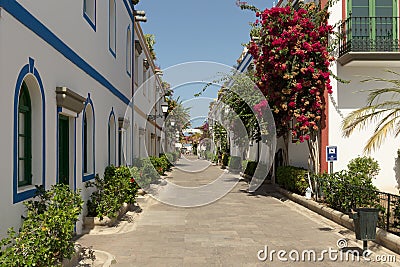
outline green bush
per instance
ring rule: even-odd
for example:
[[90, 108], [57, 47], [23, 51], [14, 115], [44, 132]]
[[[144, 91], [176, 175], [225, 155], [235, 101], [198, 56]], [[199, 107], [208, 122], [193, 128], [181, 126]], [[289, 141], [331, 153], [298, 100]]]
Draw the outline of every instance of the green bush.
[[172, 153], [166, 153], [165, 155], [169, 162], [169, 167], [172, 167], [173, 163], [176, 162], [176, 154]]
[[157, 171], [149, 158], [146, 158], [141, 160], [142, 165], [140, 169], [140, 175], [141, 173], [139, 180], [137, 180], [137, 182], [140, 186], [143, 189], [147, 189], [150, 184], [156, 182], [160, 177], [159, 173]]
[[241, 163], [242, 167], [241, 165], [241, 170], [243, 170], [243, 172], [246, 168], [248, 161], [248, 160], [243, 159]]
[[149, 158], [154, 167], [158, 173], [160, 175], [164, 175], [165, 171], [168, 171], [170, 168], [171, 164], [166, 155], [162, 154], [162, 156], [161, 157], [157, 157], [151, 156]]
[[210, 151], [206, 151], [205, 154], [206, 160], [213, 161], [215, 159], [215, 155], [214, 153]]
[[380, 169], [379, 165], [377, 161], [370, 157], [362, 156], [364, 157], [358, 157], [354, 159], [351, 160], [347, 166], [348, 169], [351, 174], [357, 177], [357, 180], [369, 183], [379, 174]]
[[213, 160], [212, 161], [216, 163], [218, 163], [218, 154], [215, 154]]
[[248, 161], [246, 166], [245, 164], [244, 174], [251, 176], [253, 176], [258, 164], [258, 162], [254, 161], [249, 161]]
[[[377, 188], [373, 185], [371, 180], [362, 176], [358, 176], [351, 172], [345, 170], [331, 174], [321, 174], [316, 176], [324, 195], [325, 202], [331, 207], [337, 210], [347, 213], [356, 208], [365, 207], [375, 207], [379, 208], [379, 199], [376, 192]], [[361, 180], [360, 177], [364, 177]]]
[[384, 212], [384, 208], [380, 204], [377, 188], [373, 185], [372, 181], [379, 172], [380, 168], [378, 162], [372, 158], [363, 156], [365, 157], [358, 157], [350, 161], [347, 166], [349, 170], [345, 170], [331, 174], [326, 173], [318, 175], [314, 175], [313, 179], [317, 180], [320, 192], [322, 191], [325, 201], [330, 207], [343, 212], [348, 213], [357, 208], [364, 207], [374, 207], [380, 209], [382, 214]]
[[223, 153], [222, 156], [222, 165], [224, 166], [228, 166], [230, 157], [230, 155], [226, 153]]
[[242, 164], [241, 159], [241, 157], [237, 156], [231, 156], [229, 162], [229, 167], [230, 169], [237, 170], [241, 169]]
[[123, 203], [127, 202], [133, 204], [135, 199], [137, 189], [131, 181], [132, 176], [131, 171], [128, 167], [122, 166], [118, 168], [112, 165], [107, 167], [104, 173], [104, 177], [100, 178], [97, 174], [94, 181], [87, 182], [86, 187], [95, 187], [96, 190], [93, 192], [90, 198], [87, 202], [88, 212], [88, 216], [99, 217], [101, 221], [105, 215], [110, 218], [116, 217]]
[[304, 195], [306, 188], [310, 186], [309, 185], [308, 181], [306, 180], [307, 170], [306, 170], [302, 168], [291, 166], [281, 166], [277, 168], [276, 175], [277, 183], [283, 187], [284, 188], [292, 192]]
[[71, 241], [74, 233], [74, 227], [82, 208], [83, 202], [78, 192], [71, 191], [67, 185], [58, 184], [52, 186], [48, 192], [38, 187], [38, 199], [31, 200], [23, 203], [27, 209], [27, 214], [18, 234], [11, 227], [8, 232], [8, 236], [0, 241], [0, 266], [61, 266], [61, 262], [65, 259], [70, 259], [75, 252], [74, 246], [74, 242]]

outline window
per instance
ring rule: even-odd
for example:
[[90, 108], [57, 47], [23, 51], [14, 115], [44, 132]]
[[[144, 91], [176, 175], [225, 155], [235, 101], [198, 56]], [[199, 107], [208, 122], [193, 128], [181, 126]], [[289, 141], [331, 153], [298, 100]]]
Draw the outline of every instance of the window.
[[145, 66], [143, 66], [142, 81], [142, 85], [143, 95], [146, 95], [144, 96], [148, 95], [147, 92], [148, 85], [149, 84], [145, 83], [147, 79], [147, 68], [146, 70]]
[[116, 128], [115, 115], [112, 113], [110, 116], [108, 126], [108, 164], [111, 165], [116, 165]]
[[139, 57], [135, 55], [135, 59], [134, 64], [135, 64], [134, 69], [134, 80], [137, 85], [138, 85], [138, 65]]
[[119, 166], [125, 166], [126, 164], [125, 154], [126, 136], [125, 129], [120, 128], [119, 131], [118, 135], [119, 145]]
[[31, 134], [32, 130], [32, 113], [31, 100], [28, 88], [25, 82], [23, 82], [19, 97], [18, 116], [18, 186], [23, 186], [32, 184], [32, 138]]
[[388, 49], [391, 49], [393, 40], [397, 39], [397, 33], [396, 29], [397, 21], [396, 4], [396, 0], [348, 0], [348, 17], [351, 17], [351, 33], [353, 49], [365, 50], [376, 49], [380, 51]]
[[87, 120], [86, 116], [84, 116], [83, 121], [83, 172], [86, 173], [87, 173], [88, 167], [87, 168], [88, 163], [88, 159], [87, 161], [88, 155], [88, 135], [87, 124]]
[[87, 99], [83, 115], [82, 130], [82, 168], [84, 181], [91, 180], [94, 176], [94, 172], [95, 168], [94, 163], [95, 162], [94, 157], [94, 113], [93, 106], [91, 102], [90, 98]]
[[118, 118], [118, 144], [119, 164], [121, 166], [126, 166], [128, 162], [128, 153], [130, 153], [130, 151], [128, 151], [128, 141], [130, 137], [129, 136], [129, 126], [130, 124], [129, 119], [123, 117], [119, 117], [121, 118]]
[[39, 70], [35, 66], [35, 60], [29, 57], [29, 62], [20, 69], [15, 87], [13, 111], [13, 178], [12, 187], [13, 185], [13, 203], [18, 203], [27, 199], [35, 196], [36, 188], [32, 185], [40, 185], [45, 186], [46, 182], [46, 128], [45, 120], [46, 116], [45, 111], [45, 94]]
[[[126, 46], [126, 70], [128, 75], [131, 76], [132, 54], [132, 45], [131, 30], [129, 25], [127, 29]], [[136, 72], [136, 64], [135, 66], [135, 74]], [[135, 77], [136, 79], [136, 76]]]
[[109, 49], [111, 53], [115, 58], [116, 56], [116, 4], [115, 0], [109, 0]]
[[96, 0], [84, 0], [83, 10], [83, 14], [84, 18], [88, 21], [89, 25], [93, 28], [94, 31], [96, 31]]

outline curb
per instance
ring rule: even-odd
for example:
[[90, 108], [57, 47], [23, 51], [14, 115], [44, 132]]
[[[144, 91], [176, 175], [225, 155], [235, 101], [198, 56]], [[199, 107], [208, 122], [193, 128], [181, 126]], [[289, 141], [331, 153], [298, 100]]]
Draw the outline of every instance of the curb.
[[[329, 219], [349, 229], [350, 230], [354, 231], [354, 225], [353, 220], [347, 215], [343, 213], [323, 205], [311, 199], [307, 199], [304, 197], [294, 193], [288, 191], [282, 188], [277, 187], [278, 192], [289, 199]], [[374, 242], [383, 246], [393, 251], [398, 254], [400, 254], [400, 237], [390, 233], [382, 229], [377, 227], [376, 230], [376, 238]]]

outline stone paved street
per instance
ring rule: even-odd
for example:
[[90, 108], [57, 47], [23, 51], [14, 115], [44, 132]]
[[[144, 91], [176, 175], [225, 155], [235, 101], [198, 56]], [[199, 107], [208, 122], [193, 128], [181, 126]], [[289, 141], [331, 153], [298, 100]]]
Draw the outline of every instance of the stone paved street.
[[[135, 219], [134, 226], [131, 230], [123, 233], [104, 235], [84, 235], [77, 241], [86, 246], [91, 246], [95, 249], [108, 252], [115, 257], [115, 262], [112, 266], [293, 266], [400, 266], [395, 263], [387, 264], [382, 264], [374, 262], [350, 262], [330, 261], [327, 253], [323, 263], [313, 262], [280, 262], [275, 252], [272, 263], [269, 257], [264, 263], [258, 260], [257, 253], [267, 245], [269, 251], [274, 250], [299, 251], [301, 257], [302, 250], [316, 250], [318, 259], [322, 250], [337, 249], [337, 241], [342, 238], [351, 239], [347, 241], [349, 247], [362, 247], [361, 242], [354, 242], [354, 233], [276, 194], [272, 185], [266, 185], [253, 195], [246, 193], [247, 186], [246, 182], [239, 182], [230, 193], [213, 203], [205, 206], [193, 208], [182, 208], [170, 206], [150, 198], [143, 206], [143, 212]], [[202, 179], [208, 180], [212, 177], [217, 177], [223, 172], [219, 167], [211, 166], [205, 170], [196, 174], [189, 174], [183, 171], [175, 170], [171, 173], [169, 180], [181, 185], [190, 186], [188, 179], [194, 178], [194, 184], [202, 184]], [[374, 252], [371, 259], [378, 255], [395, 254], [370, 242], [370, 247]], [[396, 254], [397, 262], [400, 256]]]

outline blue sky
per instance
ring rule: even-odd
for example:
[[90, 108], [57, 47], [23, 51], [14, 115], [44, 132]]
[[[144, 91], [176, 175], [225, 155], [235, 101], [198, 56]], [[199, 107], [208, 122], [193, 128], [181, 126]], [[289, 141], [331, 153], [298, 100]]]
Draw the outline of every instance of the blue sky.
[[[236, 4], [236, 0], [204, 0], [200, 1], [190, 0], [142, 0], [135, 7], [139, 10], [145, 10], [148, 21], [141, 24], [144, 33], [150, 33], [155, 35], [156, 39], [155, 49], [157, 56], [157, 64], [164, 68], [180, 63], [199, 60], [204, 61], [213, 61], [231, 66], [236, 64], [236, 60], [240, 55], [243, 48], [240, 44], [248, 42], [249, 38], [250, 22], [254, 22], [255, 18], [254, 13], [246, 10], [242, 11]], [[272, 6], [272, 0], [250, 0], [246, 2], [252, 4], [261, 9]]]
[[[247, 10], [242, 10], [236, 6], [236, 0], [204, 0], [200, 1], [190, 0], [142, 0], [134, 8], [146, 11], [147, 22], [141, 24], [144, 33], [154, 34], [156, 39], [155, 50], [157, 58], [156, 63], [163, 69], [169, 68], [177, 64], [196, 61], [210, 61], [231, 66], [235, 65], [238, 58], [242, 52], [243, 48], [242, 44], [249, 41], [250, 23], [255, 22], [255, 14]], [[193, 99], [193, 95], [201, 90], [206, 83], [197, 83], [203, 79], [193, 78], [198, 81], [175, 87], [174, 98], [180, 96], [180, 100], [184, 101], [185, 106], [191, 107], [192, 118], [199, 117], [206, 117], [208, 113], [208, 103], [203, 99]], [[250, 0], [246, 3], [254, 5], [260, 9], [272, 7], [273, 0]], [[207, 90], [203, 96], [211, 100], [216, 98], [219, 87], [214, 86]], [[164, 75], [163, 79], [175, 86], [172, 78], [168, 79], [170, 75]], [[203, 120], [199, 118], [193, 122], [193, 126], [199, 126]]]

